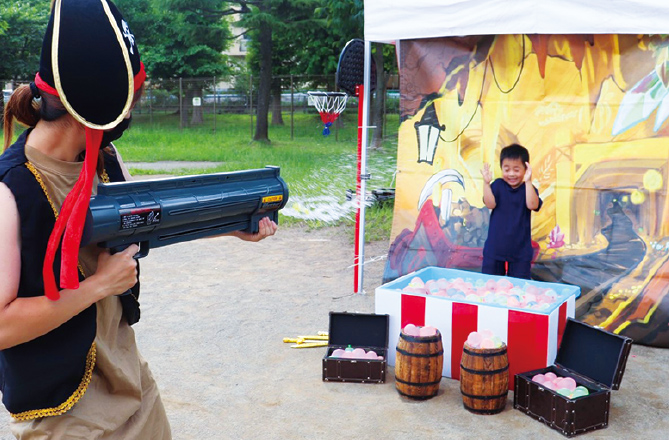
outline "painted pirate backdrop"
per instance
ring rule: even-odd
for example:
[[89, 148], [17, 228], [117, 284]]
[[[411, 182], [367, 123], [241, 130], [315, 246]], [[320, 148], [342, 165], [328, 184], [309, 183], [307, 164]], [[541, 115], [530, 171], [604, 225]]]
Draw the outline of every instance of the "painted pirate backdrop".
[[519, 143], [529, 148], [534, 182], [545, 205], [532, 217], [533, 255], [532, 278], [579, 285], [583, 293], [577, 301], [577, 318], [648, 345], [669, 347], [669, 204], [667, 200], [669, 145], [669, 36], [663, 35], [498, 35], [407, 40], [400, 41], [401, 110], [395, 214], [389, 255], [384, 274], [384, 282], [429, 265], [480, 271], [490, 213], [482, 201], [481, 165], [489, 162], [500, 178], [499, 150], [510, 143]]

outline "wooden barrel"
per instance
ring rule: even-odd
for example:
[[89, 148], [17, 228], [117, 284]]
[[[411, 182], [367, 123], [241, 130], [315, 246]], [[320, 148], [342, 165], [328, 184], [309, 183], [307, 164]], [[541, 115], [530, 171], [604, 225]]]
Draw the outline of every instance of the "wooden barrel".
[[476, 349], [465, 343], [463, 349], [460, 368], [460, 386], [464, 407], [472, 413], [481, 414], [495, 414], [501, 412], [505, 407], [507, 399], [509, 375], [508, 368], [507, 346], [503, 343], [501, 348], [485, 349]]
[[406, 335], [401, 331], [396, 351], [395, 377], [397, 391], [403, 396], [413, 399], [423, 400], [431, 398], [437, 395], [442, 375], [443, 363], [443, 349], [441, 335], [437, 329], [437, 335], [423, 337]]

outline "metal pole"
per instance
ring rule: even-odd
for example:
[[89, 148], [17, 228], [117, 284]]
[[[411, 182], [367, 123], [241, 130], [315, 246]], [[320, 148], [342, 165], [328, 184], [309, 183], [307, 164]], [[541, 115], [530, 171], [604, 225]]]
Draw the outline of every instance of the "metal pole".
[[355, 293], [364, 293], [363, 284], [364, 260], [365, 207], [366, 185], [366, 181], [371, 177], [367, 174], [366, 167], [366, 152], [368, 145], [369, 103], [370, 93], [371, 51], [371, 42], [365, 39], [364, 76], [364, 83], [359, 97], [362, 101], [362, 116], [359, 115], [359, 152], [358, 177], [359, 189], [357, 193], [358, 205], [358, 213], [356, 217], [356, 227], [357, 233], [356, 242], [356, 254], [354, 263], [354, 267], [356, 272], [354, 282]]
[[153, 120], [152, 101], [153, 101], [152, 96], [152, 91], [150, 87], [148, 88], [149, 104], [150, 122], [151, 127], [153, 124]]
[[291, 100], [291, 140], [295, 139], [294, 138], [294, 85], [293, 76], [291, 73], [290, 78]]
[[214, 75], [213, 79], [213, 83], [214, 87], [213, 86], [214, 98], [213, 112], [214, 114], [214, 125], [213, 130], [215, 134], [216, 130], [216, 109], [217, 95], [216, 78]]
[[250, 123], [251, 136], [251, 140], [253, 140], [253, 88], [253, 78], [251, 73], [250, 77], [249, 92], [250, 112], [250, 117], [251, 125]]
[[179, 81], [179, 101], [180, 113], [179, 111], [180, 119], [180, 130], [184, 129], [183, 128], [183, 117], [184, 119], [183, 110], [184, 112], [183, 103], [182, 83], [182, 79], [180, 76]]

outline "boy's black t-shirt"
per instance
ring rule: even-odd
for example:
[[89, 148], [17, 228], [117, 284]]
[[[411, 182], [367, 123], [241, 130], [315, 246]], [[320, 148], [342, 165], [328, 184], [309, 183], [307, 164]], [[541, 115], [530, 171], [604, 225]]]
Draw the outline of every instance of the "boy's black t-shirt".
[[[527, 207], [526, 202], [525, 183], [514, 189], [502, 179], [498, 178], [491, 185], [492, 192], [495, 198], [496, 206], [491, 212], [488, 236], [484, 246], [483, 253], [484, 257], [501, 261], [520, 262], [530, 262], [532, 258], [531, 235], [531, 212]], [[539, 211], [543, 202], [539, 197], [539, 205], [535, 211]], [[538, 194], [538, 190], [533, 188]]]

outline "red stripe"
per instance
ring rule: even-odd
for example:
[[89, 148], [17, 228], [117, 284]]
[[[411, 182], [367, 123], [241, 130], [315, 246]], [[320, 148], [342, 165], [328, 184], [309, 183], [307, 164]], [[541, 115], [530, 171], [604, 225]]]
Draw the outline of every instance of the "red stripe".
[[548, 347], [548, 338], [549, 316], [531, 313], [521, 312], [509, 309], [508, 336], [509, 389], [513, 389], [514, 385], [515, 374], [546, 367]]
[[567, 320], [567, 313], [568, 301], [565, 301], [559, 308], [558, 328], [558, 332], [557, 336], [558, 340], [557, 347], [559, 348], [566, 324]]
[[477, 330], [478, 322], [478, 305], [453, 302], [452, 311], [451, 340], [451, 377], [456, 380], [460, 380], [460, 365], [463, 347], [470, 333]]
[[425, 315], [426, 297], [402, 294], [401, 297], [401, 330], [408, 324], [413, 324], [417, 326], [425, 326]]

